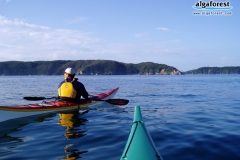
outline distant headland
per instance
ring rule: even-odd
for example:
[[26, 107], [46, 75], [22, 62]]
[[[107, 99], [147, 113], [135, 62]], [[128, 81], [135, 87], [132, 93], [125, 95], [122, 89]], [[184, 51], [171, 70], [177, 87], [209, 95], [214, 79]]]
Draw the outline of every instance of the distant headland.
[[136, 64], [130, 63], [126, 63], [109, 60], [56, 60], [54, 61], [34, 61], [30, 62], [16, 61], [12, 61], [0, 62], [0, 75], [4, 76], [13, 75], [62, 75], [64, 71], [67, 67], [71, 67], [75, 69], [77, 75], [174, 75], [195, 74], [240, 74], [240, 67], [204, 67], [184, 72], [179, 71], [177, 68], [164, 64], [160, 64], [151, 62], [144, 62]]

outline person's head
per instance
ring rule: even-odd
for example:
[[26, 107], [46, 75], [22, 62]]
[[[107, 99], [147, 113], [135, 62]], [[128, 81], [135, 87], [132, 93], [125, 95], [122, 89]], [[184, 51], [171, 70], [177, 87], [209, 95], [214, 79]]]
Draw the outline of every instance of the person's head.
[[74, 69], [69, 67], [69, 68], [66, 69], [64, 75], [65, 78], [74, 78], [75, 74], [75, 70]]

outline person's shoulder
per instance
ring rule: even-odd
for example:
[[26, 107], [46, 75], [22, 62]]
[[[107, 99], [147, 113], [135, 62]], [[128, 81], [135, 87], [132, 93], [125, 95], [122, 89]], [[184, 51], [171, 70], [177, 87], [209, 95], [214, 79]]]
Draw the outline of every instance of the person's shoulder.
[[77, 77], [76, 79], [74, 78], [72, 82], [74, 84], [83, 84], [79, 81], [78, 81]]
[[59, 88], [64, 82], [66, 81], [61, 81], [59, 84]]
[[75, 81], [77, 84], [82, 85], [84, 85], [79, 81]]
[[63, 80], [59, 83], [64, 83], [66, 81], [64, 80]]

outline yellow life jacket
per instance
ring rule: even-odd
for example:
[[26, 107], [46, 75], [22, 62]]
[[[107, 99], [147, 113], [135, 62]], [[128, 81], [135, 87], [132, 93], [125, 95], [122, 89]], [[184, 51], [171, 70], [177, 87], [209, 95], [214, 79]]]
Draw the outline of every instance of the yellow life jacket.
[[58, 96], [61, 98], [73, 99], [76, 98], [77, 92], [74, 88], [72, 82], [69, 82], [65, 81], [58, 89]]

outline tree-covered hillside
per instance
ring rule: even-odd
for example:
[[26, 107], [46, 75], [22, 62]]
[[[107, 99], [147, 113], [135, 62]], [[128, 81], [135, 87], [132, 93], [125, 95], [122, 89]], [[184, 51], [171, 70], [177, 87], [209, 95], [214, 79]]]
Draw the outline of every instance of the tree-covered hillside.
[[160, 64], [149, 62], [145, 62], [137, 64], [117, 62], [118, 61], [104, 60], [78, 60], [74, 61], [66, 60], [58, 60], [54, 61], [38, 61], [28, 62], [14, 61], [0, 62], [0, 75], [62, 75], [64, 71], [67, 67], [71, 67], [75, 69], [77, 73], [75, 74], [92, 75], [121, 75], [142, 74], [182, 74], [180, 71], [173, 67], [162, 64]]
[[240, 74], [240, 67], [202, 67], [194, 70], [191, 70], [184, 73], [186, 74]]

